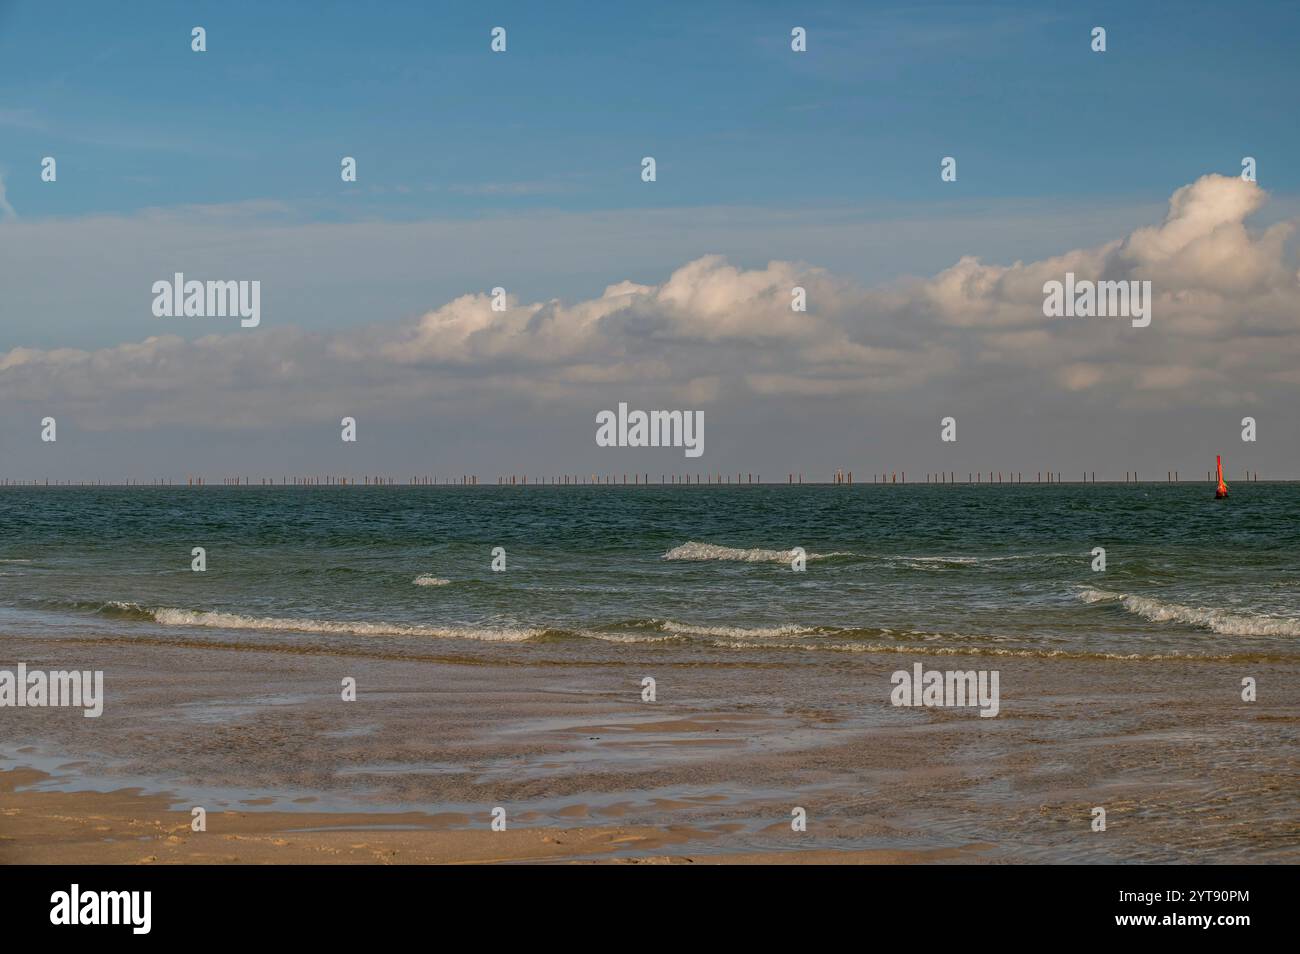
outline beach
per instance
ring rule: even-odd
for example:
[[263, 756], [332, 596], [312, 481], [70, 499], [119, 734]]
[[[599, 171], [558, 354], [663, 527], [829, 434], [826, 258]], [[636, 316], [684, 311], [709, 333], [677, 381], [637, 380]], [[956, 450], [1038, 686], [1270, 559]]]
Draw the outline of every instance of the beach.
[[[325, 491], [27, 491], [0, 496], [0, 526], [11, 530], [0, 571], [0, 668], [103, 672], [102, 715], [67, 707], [0, 708], [0, 863], [1018, 863], [1294, 863], [1300, 856], [1296, 771], [1300, 667], [1286, 606], [1295, 582], [1292, 541], [1267, 512], [1225, 528], [1181, 511], [1186, 488], [1057, 487], [1034, 499], [1035, 490], [832, 488]], [[898, 676], [925, 671], [997, 674], [996, 714], [972, 704], [894, 704]], [[1126, 537], [1107, 527], [1111, 564], [1102, 583], [1076, 526], [1082, 504], [1109, 493], [1128, 510]], [[955, 541], [932, 538], [923, 514], [973, 500], [981, 504]], [[804, 520], [808, 570], [791, 570], [778, 527]], [[1230, 566], [1266, 566], [1236, 575], [1196, 561], [1210, 539]], [[1290, 506], [1295, 490], [1284, 484], [1253, 501], [1256, 511]], [[475, 524], [498, 521], [508, 569], [490, 569], [493, 538]], [[208, 571], [189, 570], [190, 542], [207, 542]], [[90, 539], [101, 521], [117, 527], [116, 541]], [[193, 809], [204, 810], [207, 830], [193, 831]]]
[[[1153, 663], [1138, 668], [1108, 661], [1004, 661], [1002, 711], [989, 721], [970, 711], [892, 708], [887, 683], [896, 658], [859, 657], [814, 681], [778, 668], [669, 666], [648, 658], [625, 664], [523, 668], [440, 659], [406, 660], [119, 643], [94, 645], [94, 655], [114, 676], [116, 720], [90, 720], [71, 710], [30, 711], [29, 745], [6, 740], [0, 796], [0, 862], [154, 863], [595, 861], [1048, 862], [1296, 861], [1298, 853], [1294, 746], [1299, 718], [1293, 701], [1243, 703], [1236, 697], [1237, 667], [1211, 663]], [[55, 667], [71, 665], [91, 648], [80, 642], [51, 647], [6, 640], [9, 647]], [[1296, 666], [1253, 667], [1264, 687], [1294, 685]], [[658, 672], [658, 702], [640, 702], [640, 672]], [[358, 680], [358, 701], [343, 704], [334, 688], [346, 672]], [[189, 830], [194, 805], [207, 811], [207, 832]], [[1107, 831], [1092, 831], [1090, 811], [1107, 809]], [[791, 831], [793, 808], [806, 809], [807, 831]], [[506, 809], [506, 831], [491, 830], [491, 810]]]
[[486, 834], [480, 829], [441, 828], [464, 818], [437, 819], [417, 814], [378, 818], [363, 813], [295, 814], [268, 812], [222, 814], [220, 834], [192, 833], [189, 813], [169, 811], [168, 799], [125, 793], [91, 794], [16, 794], [13, 789], [43, 782], [43, 773], [16, 771], [0, 774], [0, 792], [13, 825], [10, 840], [22, 839], [26, 847], [4, 860], [6, 864], [480, 864], [501, 863], [830, 864], [962, 863], [971, 853], [958, 850], [815, 850], [788, 849], [728, 854], [723, 851], [680, 853], [676, 849], [717, 842], [722, 834], [701, 829], [605, 826], [569, 828], [526, 828]]

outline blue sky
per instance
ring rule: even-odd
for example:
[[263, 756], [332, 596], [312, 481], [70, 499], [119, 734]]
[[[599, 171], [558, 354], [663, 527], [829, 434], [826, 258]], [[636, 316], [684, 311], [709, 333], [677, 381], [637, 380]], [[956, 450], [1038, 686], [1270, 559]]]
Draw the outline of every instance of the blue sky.
[[[0, 469], [37, 466], [76, 476], [168, 473], [180, 464], [335, 470], [340, 415], [361, 413], [379, 465], [427, 473], [424, 444], [409, 440], [412, 420], [467, 472], [558, 462], [600, 471], [611, 457], [592, 443], [593, 413], [620, 403], [708, 409], [706, 468], [785, 472], [794, 458], [870, 472], [872, 459], [973, 471], [989, 456], [1021, 470], [1090, 466], [1121, 448], [1134, 468], [1192, 470], [1252, 412], [1271, 422], [1243, 465], [1300, 474], [1300, 297], [1294, 224], [1300, 222], [1299, 5], [1292, 3], [288, 3], [0, 3]], [[1036, 286], [1068, 266], [1093, 275], [1155, 280], [1157, 317], [1140, 338], [1103, 324], [1044, 326]], [[160, 322], [150, 311], [152, 284], [181, 270], [192, 278], [261, 281], [264, 321], [249, 332], [204, 320]], [[934, 423], [958, 406], [968, 415], [969, 458], [935, 456]], [[806, 325], [789, 325], [789, 281], [814, 289]], [[32, 421], [60, 415], [59, 448], [34, 443]], [[496, 285], [509, 290], [511, 310], [495, 318], [483, 297]], [[1243, 155], [1257, 159], [1258, 187], [1239, 180]], [[357, 158], [359, 182], [340, 181], [341, 157]], [[790, 51], [791, 27], [807, 28], [808, 53]], [[58, 159], [58, 182], [40, 181], [41, 157]], [[957, 158], [957, 182], [940, 181], [941, 157]], [[490, 52], [492, 27], [507, 29], [507, 53]], [[192, 27], [206, 28], [208, 52], [190, 51]], [[657, 182], [642, 182], [640, 159], [657, 159]], [[1107, 29], [1107, 52], [1090, 49], [1092, 27]]]
[[[592, 210], [729, 204], [798, 206], [1018, 197], [1165, 197], [1168, 187], [1209, 171], [1235, 173], [1242, 154], [1255, 156], [1268, 189], [1295, 192], [1300, 179], [1293, 62], [1300, 44], [1300, 7], [1293, 3], [743, 4], [156, 3], [51, 5], [10, 0], [0, 18], [0, 153], [12, 203], [25, 218], [133, 211], [150, 206], [274, 199], [311, 218], [466, 216], [531, 209]], [[33, 171], [48, 153], [60, 158], [61, 188], [45, 191]], [[345, 189], [337, 174], [341, 155], [358, 157], [360, 188]], [[656, 156], [660, 181], [648, 189], [637, 176], [642, 155]], [[936, 165], [944, 154], [959, 159], [958, 183], [939, 182]], [[1094, 24], [1107, 27], [1108, 52], [1094, 55], [1087, 40]], [[809, 29], [809, 53], [789, 51], [791, 25]], [[189, 30], [199, 24], [208, 30], [208, 53], [190, 52]], [[489, 52], [489, 29], [508, 29], [508, 53]]]

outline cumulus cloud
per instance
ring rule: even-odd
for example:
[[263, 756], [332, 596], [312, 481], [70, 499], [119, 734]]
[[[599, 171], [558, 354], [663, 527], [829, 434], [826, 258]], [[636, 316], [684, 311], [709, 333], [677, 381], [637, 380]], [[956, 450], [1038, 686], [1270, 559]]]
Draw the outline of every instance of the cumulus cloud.
[[[941, 339], [958, 341], [966, 363], [972, 361], [1031, 379], [1040, 371], [1058, 388], [1071, 392], [1103, 392], [1118, 403], [1153, 403], [1147, 392], [1162, 392], [1164, 404], [1249, 401], [1257, 385], [1292, 381], [1300, 344], [1300, 276], [1286, 259], [1286, 244], [1295, 223], [1282, 222], [1255, 234], [1244, 221], [1264, 204], [1266, 195], [1254, 182], [1210, 174], [1174, 192], [1164, 222], [1136, 230], [1127, 237], [1037, 261], [1001, 266], [966, 257], [931, 279], [915, 282], [893, 307], [895, 315], [926, 315], [959, 334]], [[1120, 319], [1042, 318], [1043, 283], [1062, 280], [1069, 271], [1079, 280], [1151, 281], [1154, 319], [1150, 327], [1136, 330]]]
[[[669, 406], [761, 397], [793, 400], [907, 395], [919, 389], [1016, 387], [1022, 394], [1156, 406], [1255, 399], [1262, 388], [1294, 389], [1300, 382], [1300, 277], [1286, 259], [1292, 222], [1253, 232], [1245, 222], [1267, 199], [1256, 184], [1211, 174], [1174, 192], [1164, 221], [1092, 247], [1012, 265], [987, 264], [969, 255], [937, 274], [867, 289], [811, 265], [781, 260], [744, 270], [713, 254], [684, 263], [657, 285], [618, 281], [588, 301], [522, 301], [508, 296], [500, 312], [489, 294], [465, 294], [417, 317], [324, 334], [277, 327], [270, 312], [256, 331], [230, 326], [192, 341], [171, 333], [99, 350], [15, 348], [0, 355], [0, 398], [69, 409], [86, 428], [147, 427], [166, 423], [237, 427], [322, 419], [347, 409], [435, 407], [471, 413], [503, 400], [607, 407], [632, 392]], [[1121, 319], [1054, 319], [1043, 317], [1043, 285], [1069, 272], [1079, 279], [1151, 280], [1154, 300], [1151, 327], [1138, 329]], [[808, 312], [791, 311], [793, 287], [806, 288]]]

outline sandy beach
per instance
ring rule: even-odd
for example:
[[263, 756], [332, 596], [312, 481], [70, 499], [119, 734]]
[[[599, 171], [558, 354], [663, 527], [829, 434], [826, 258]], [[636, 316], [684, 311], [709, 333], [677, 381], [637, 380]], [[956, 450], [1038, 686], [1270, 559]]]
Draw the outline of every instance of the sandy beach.
[[49, 778], [33, 769], [0, 772], [0, 814], [6, 822], [0, 840], [0, 861], [9, 864], [436, 864], [547, 863], [696, 864], [859, 864], [962, 863], [978, 860], [981, 848], [918, 850], [807, 850], [796, 847], [739, 854], [717, 850], [727, 831], [687, 826], [534, 828], [501, 831], [444, 827], [469, 824], [473, 819], [459, 815], [334, 813], [226, 812], [209, 816], [209, 830], [192, 832], [190, 813], [170, 810], [171, 798], [128, 790], [105, 793], [51, 793], [30, 791]]
[[[644, 657], [588, 664], [502, 665], [446, 654], [396, 660], [369, 653], [301, 653], [133, 641], [6, 638], [7, 653], [36, 666], [72, 666], [91, 657], [107, 673], [105, 716], [87, 720], [74, 710], [25, 710], [21, 732], [6, 733], [0, 777], [0, 863], [415, 863], [558, 862], [945, 863], [1029, 861], [1296, 861], [1300, 856], [1291, 752], [1300, 719], [1295, 707], [1266, 691], [1253, 705], [1237, 700], [1241, 662], [1002, 659], [1002, 712], [984, 720], [973, 710], [905, 709], [889, 705], [889, 673], [912, 659], [863, 654], [809, 671], [789, 666], [697, 664]], [[1250, 670], [1266, 689], [1295, 683], [1295, 667], [1262, 661]], [[640, 678], [653, 670], [659, 683], [656, 703], [641, 701]], [[358, 679], [358, 701], [343, 702], [336, 687], [345, 675]], [[1094, 806], [1107, 809], [1107, 831], [1089, 829]], [[207, 831], [190, 830], [194, 805], [207, 811]], [[807, 831], [791, 831], [791, 811], [806, 810]], [[506, 831], [490, 829], [495, 807], [506, 811]], [[949, 655], [946, 666], [987, 664]]]

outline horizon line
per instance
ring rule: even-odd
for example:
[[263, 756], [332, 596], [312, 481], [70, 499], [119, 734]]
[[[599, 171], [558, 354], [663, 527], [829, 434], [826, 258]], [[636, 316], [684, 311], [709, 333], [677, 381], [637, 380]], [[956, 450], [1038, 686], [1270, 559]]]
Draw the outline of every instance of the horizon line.
[[[852, 472], [840, 471], [828, 479], [807, 478], [805, 473], [789, 472], [786, 480], [762, 480], [760, 475], [749, 473], [661, 474], [658, 481], [650, 479], [651, 474], [572, 474], [530, 479], [527, 475], [498, 475], [494, 481], [479, 480], [479, 475], [469, 474], [439, 478], [433, 475], [417, 475], [402, 479], [385, 475], [367, 476], [317, 475], [271, 478], [225, 477], [212, 481], [205, 477], [137, 479], [52, 480], [45, 478], [30, 480], [0, 479], [0, 488], [93, 488], [100, 487], [142, 489], [275, 488], [363, 488], [468, 487], [494, 488], [555, 487], [838, 486], [968, 486], [1137, 485], [1217, 483], [1213, 470], [1204, 477], [1181, 478], [1179, 472], [1169, 471], [1165, 480], [1139, 477], [1137, 472], [1127, 472], [1124, 478], [1099, 478], [1091, 471], [1080, 479], [1064, 478], [1064, 472], [1034, 472], [1028, 481], [1022, 472], [970, 472], [964, 481], [954, 472], [931, 472], [909, 482], [904, 471], [870, 475], [870, 479], [854, 479]], [[1244, 475], [1230, 479], [1228, 483], [1300, 483], [1299, 477], [1260, 478], [1258, 472], [1248, 471]]]

